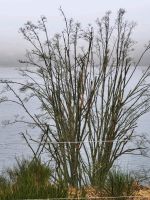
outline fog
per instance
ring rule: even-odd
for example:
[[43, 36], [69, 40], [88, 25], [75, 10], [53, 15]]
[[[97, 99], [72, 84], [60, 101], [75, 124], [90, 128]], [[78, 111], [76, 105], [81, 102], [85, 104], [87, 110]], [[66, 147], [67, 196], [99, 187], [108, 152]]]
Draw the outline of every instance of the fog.
[[[69, 19], [71, 17], [85, 25], [89, 23], [93, 24], [97, 17], [101, 18], [107, 10], [111, 10], [113, 18], [117, 12], [118, 8], [123, 8], [127, 11], [126, 16], [127, 20], [132, 21], [136, 21], [138, 25], [137, 26], [133, 35], [133, 37], [138, 43], [135, 48], [137, 49], [134, 55], [136, 60], [139, 55], [142, 50], [143, 50], [143, 46], [150, 40], [150, 14], [149, 10], [150, 6], [150, 1], [148, 0], [113, 0], [93, 0], [95, 1], [87, 0], [71, 0], [57, 0], [53, 1], [49, 0], [12, 0], [0, 0], [0, 45], [0, 66], [19, 66], [18, 59], [22, 58], [25, 53], [25, 51], [28, 47], [22, 36], [19, 33], [19, 28], [22, 27], [25, 22], [29, 20], [35, 22], [39, 19], [41, 15], [45, 15], [48, 20], [49, 31], [51, 35], [62, 30], [63, 26], [62, 16], [60, 14], [59, 9], [60, 5]], [[148, 54], [140, 65], [147, 65], [149, 63], [149, 57]]]

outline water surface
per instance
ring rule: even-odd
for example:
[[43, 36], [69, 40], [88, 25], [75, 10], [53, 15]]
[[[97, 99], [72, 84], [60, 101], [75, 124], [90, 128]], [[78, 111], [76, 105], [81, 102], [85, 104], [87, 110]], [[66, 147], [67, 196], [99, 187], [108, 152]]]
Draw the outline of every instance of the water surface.
[[[27, 131], [31, 131], [29, 132], [36, 137], [39, 133], [37, 130], [28, 130], [28, 127], [24, 124], [14, 124], [4, 127], [1, 123], [0, 125], [0, 171], [7, 167], [12, 166], [15, 162], [15, 157], [19, 157], [23, 156], [27, 157], [33, 154], [32, 153], [19, 133]], [[133, 170], [138, 172], [139, 171], [143, 169], [148, 170], [150, 169], [150, 158], [146, 157], [137, 156], [125, 155], [120, 159], [116, 162], [122, 169], [127, 170]], [[0, 104], [0, 120], [1, 122], [5, 120], [12, 120], [15, 114], [16, 115], [24, 115], [24, 111], [20, 108], [14, 104], [10, 103], [6, 103], [4, 104]], [[24, 79], [18, 72], [15, 67], [0, 67], [0, 78], [19, 81], [22, 82]], [[150, 139], [150, 113], [147, 113], [139, 120], [137, 129], [136, 130], [137, 133], [143, 133], [149, 137]], [[135, 75], [135, 76], [136, 81], [141, 73], [141, 68], [139, 68]], [[35, 111], [34, 105], [29, 105], [29, 106], [31, 110]], [[2, 89], [2, 85], [0, 85], [0, 92]], [[9, 94], [10, 96], [11, 98], [11, 94]]]

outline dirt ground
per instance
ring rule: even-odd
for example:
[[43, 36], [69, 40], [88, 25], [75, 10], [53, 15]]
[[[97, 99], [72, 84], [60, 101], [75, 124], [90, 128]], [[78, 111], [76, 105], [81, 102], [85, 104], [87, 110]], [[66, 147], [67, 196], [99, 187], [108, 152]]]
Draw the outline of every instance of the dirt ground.
[[[129, 200], [150, 200], [150, 187], [146, 187], [140, 186], [138, 185], [135, 189], [135, 191], [131, 197], [129, 197]], [[97, 192], [96, 191], [94, 188], [91, 187], [87, 188], [86, 187], [85, 192], [86, 193], [85, 198], [88, 200], [93, 200], [94, 197], [95, 199], [96, 200], [101, 200], [101, 198], [99, 198], [103, 196], [103, 199], [102, 200], [114, 200], [117, 198], [113, 198], [109, 197], [109, 199], [105, 198], [104, 197], [105, 195], [103, 193]], [[81, 197], [81, 191], [77, 191], [73, 188], [70, 188], [70, 189], [68, 193], [68, 197], [71, 198], [75, 197], [80, 199]], [[120, 198], [118, 199], [122, 199], [124, 200], [124, 198]]]
[[135, 193], [135, 194], [133, 195], [138, 196], [140, 197], [135, 197], [134, 200], [150, 200], [150, 186], [148, 189], [148, 187], [144, 187], [146, 188], [143, 188], [136, 192]]

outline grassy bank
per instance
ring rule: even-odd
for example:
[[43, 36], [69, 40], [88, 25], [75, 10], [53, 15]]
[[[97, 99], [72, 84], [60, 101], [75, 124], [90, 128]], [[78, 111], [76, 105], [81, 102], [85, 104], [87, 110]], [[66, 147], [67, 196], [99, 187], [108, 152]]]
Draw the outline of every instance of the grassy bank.
[[[134, 178], [130, 174], [115, 170], [110, 171], [104, 184], [102, 189], [100, 189], [93, 186], [88, 186], [78, 189], [70, 187], [66, 188], [63, 183], [58, 181], [56, 182], [52, 181], [52, 171], [49, 167], [44, 164], [39, 160], [30, 161], [28, 160], [23, 160], [21, 161], [17, 161], [17, 165], [10, 169], [7, 169], [4, 174], [0, 176], [0, 199], [4, 200], [17, 199], [31, 199], [64, 198], [83, 198], [90, 199], [90, 197], [98, 197], [102, 196], [113, 197], [118, 197], [117, 200], [123, 200], [118, 196], [129, 196], [135, 194], [139, 189]], [[127, 199], [126, 197], [122, 199]]]

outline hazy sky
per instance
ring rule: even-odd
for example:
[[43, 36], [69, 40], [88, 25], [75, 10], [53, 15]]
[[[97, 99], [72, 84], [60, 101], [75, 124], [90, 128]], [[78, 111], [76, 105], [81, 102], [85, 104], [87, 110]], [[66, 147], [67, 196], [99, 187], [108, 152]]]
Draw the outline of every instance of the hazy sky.
[[[137, 46], [138, 50], [137, 53], [138, 55], [143, 45], [147, 43], [150, 39], [150, 0], [0, 0], [0, 65], [5, 65], [12, 66], [16, 65], [17, 61], [24, 53], [24, 51], [27, 47], [26, 43], [23, 39], [21, 35], [18, 30], [25, 22], [29, 20], [35, 22], [38, 20], [41, 15], [45, 15], [48, 19], [50, 34], [57, 32], [63, 28], [63, 24], [62, 22], [60, 13], [57, 9], [61, 6], [68, 17], [72, 17], [77, 20], [84, 24], [93, 23], [96, 18], [99, 17], [101, 18], [107, 10], [112, 10], [113, 14], [115, 14], [119, 8], [125, 8], [127, 12], [126, 17], [130, 20], [137, 21], [138, 25], [135, 30], [134, 36], [135, 40], [139, 41]], [[148, 59], [147, 55], [146, 62]]]

